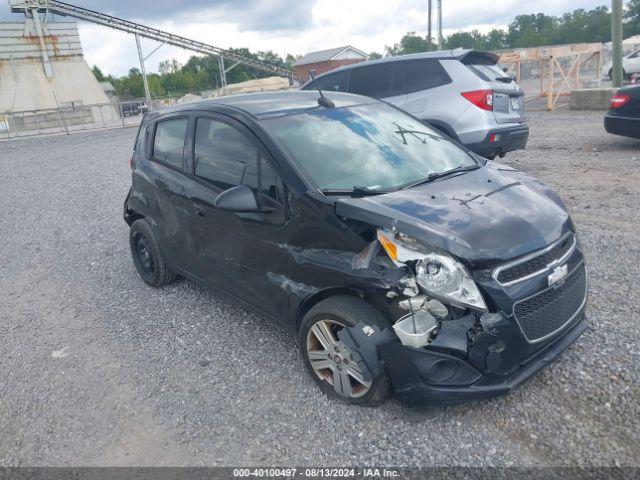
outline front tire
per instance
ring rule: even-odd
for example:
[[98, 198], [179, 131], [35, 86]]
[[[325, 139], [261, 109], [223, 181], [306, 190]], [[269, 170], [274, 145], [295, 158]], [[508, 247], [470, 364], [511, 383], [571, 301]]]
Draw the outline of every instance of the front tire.
[[354, 360], [353, 352], [340, 340], [337, 334], [339, 330], [363, 322], [369, 325], [377, 325], [381, 330], [389, 326], [382, 314], [362, 299], [349, 296], [336, 296], [323, 300], [316, 305], [304, 316], [299, 333], [299, 340], [305, 364], [316, 382], [326, 395], [346, 403], [371, 406], [384, 402], [389, 394], [390, 387], [388, 376], [384, 373], [369, 381], [363, 379], [361, 367]]
[[158, 241], [149, 223], [146, 219], [139, 219], [132, 224], [130, 230], [130, 245], [132, 257], [137, 271], [144, 282], [153, 287], [157, 288], [174, 281], [176, 276], [172, 269], [168, 266], [160, 249]]

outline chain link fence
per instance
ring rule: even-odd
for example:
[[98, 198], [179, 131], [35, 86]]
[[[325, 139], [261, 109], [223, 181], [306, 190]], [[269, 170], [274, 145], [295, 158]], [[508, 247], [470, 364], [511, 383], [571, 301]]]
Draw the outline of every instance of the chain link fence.
[[68, 105], [64, 105], [57, 108], [41, 110], [18, 111], [7, 113], [0, 113], [0, 139], [6, 139], [51, 134], [70, 134], [75, 132], [113, 128], [124, 128], [139, 125], [144, 113], [150, 110], [159, 110], [175, 104], [177, 100], [169, 98], [164, 99], [153, 99], [149, 106], [145, 100], [135, 100], [120, 102], [86, 105], [75, 103]]

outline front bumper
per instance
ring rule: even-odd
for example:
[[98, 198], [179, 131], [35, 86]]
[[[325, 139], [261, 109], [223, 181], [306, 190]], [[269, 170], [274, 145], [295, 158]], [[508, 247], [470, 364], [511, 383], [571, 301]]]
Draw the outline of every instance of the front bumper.
[[557, 263], [567, 267], [564, 278], [550, 283], [550, 276], [557, 267], [534, 273], [510, 284], [500, 284], [496, 278], [496, 268], [475, 272], [474, 278], [490, 302], [493, 313], [469, 313], [463, 317], [443, 321], [435, 338], [424, 348], [409, 348], [396, 341], [378, 346], [378, 351], [399, 398], [411, 403], [434, 405], [453, 404], [471, 400], [479, 400], [504, 395], [521, 385], [554, 360], [587, 329], [585, 314], [588, 295], [588, 281], [581, 249], [578, 242], [573, 242], [568, 250], [564, 250], [563, 238], [531, 259], [523, 259], [514, 267], [520, 267], [548, 252], [560, 255]]
[[[428, 405], [439, 405], [454, 404], [474, 400], [482, 400], [508, 394], [558, 358], [588, 327], [583, 310], [571, 326], [543, 346], [532, 355], [518, 363], [515, 369], [506, 374], [482, 373], [467, 361], [459, 357], [439, 351], [406, 347], [397, 342], [389, 343], [379, 346], [379, 351], [384, 361], [397, 396], [402, 400], [410, 403]], [[447, 381], [451, 381], [460, 383], [471, 381], [468, 385], [442, 385]], [[488, 351], [485, 359], [489, 365], [492, 361], [492, 352]]]
[[640, 138], [640, 118], [634, 118], [612, 115], [606, 114], [604, 121], [605, 130], [609, 133], [633, 138]]
[[[509, 152], [525, 148], [529, 137], [529, 127], [526, 125], [518, 125], [510, 127], [490, 130], [482, 141], [464, 145], [470, 150], [477, 154], [487, 158], [492, 157]], [[493, 137], [494, 141], [491, 141]]]

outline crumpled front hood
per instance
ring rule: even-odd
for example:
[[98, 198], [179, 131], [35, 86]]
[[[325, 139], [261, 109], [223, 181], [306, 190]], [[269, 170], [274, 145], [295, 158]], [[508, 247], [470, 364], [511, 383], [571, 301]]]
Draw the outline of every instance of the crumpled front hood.
[[395, 228], [422, 241], [428, 245], [442, 249], [460, 258], [473, 262], [505, 261], [544, 247], [555, 241], [572, 228], [570, 216], [557, 194], [536, 179], [506, 166], [489, 162], [487, 166], [474, 171], [421, 186], [384, 195], [361, 198], [345, 198], [336, 202], [336, 214], [341, 217], [365, 222], [378, 227]]

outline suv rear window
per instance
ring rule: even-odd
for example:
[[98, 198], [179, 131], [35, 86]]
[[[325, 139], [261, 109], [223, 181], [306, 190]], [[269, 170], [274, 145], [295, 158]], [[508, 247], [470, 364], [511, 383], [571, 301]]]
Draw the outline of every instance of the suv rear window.
[[156, 160], [182, 170], [184, 167], [184, 150], [185, 138], [188, 122], [188, 118], [179, 118], [175, 119], [159, 121], [157, 124], [153, 148], [153, 158]]
[[468, 68], [480, 78], [485, 81], [494, 81], [498, 78], [503, 78], [508, 76], [503, 70], [496, 65], [467, 65]]
[[391, 61], [381, 64], [355, 68], [351, 71], [351, 77], [349, 85], [349, 92], [358, 94], [375, 98], [383, 98], [391, 95], [391, 89], [394, 65]]

